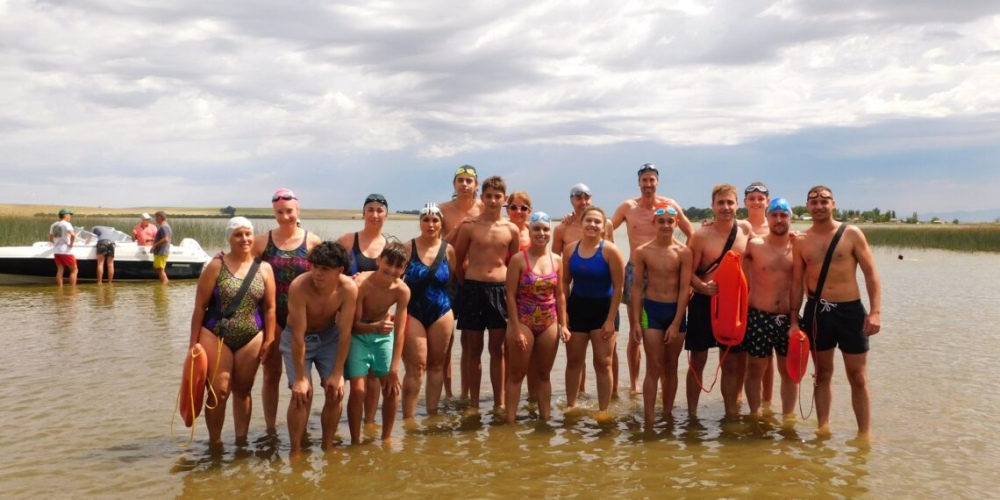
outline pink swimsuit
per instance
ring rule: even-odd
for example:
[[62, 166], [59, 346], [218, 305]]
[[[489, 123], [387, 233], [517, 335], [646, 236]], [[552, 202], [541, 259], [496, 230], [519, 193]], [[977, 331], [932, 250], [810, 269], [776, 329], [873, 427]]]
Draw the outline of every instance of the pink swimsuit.
[[550, 274], [540, 275], [533, 272], [530, 266], [526, 250], [521, 250], [525, 258], [526, 268], [519, 278], [516, 298], [519, 321], [529, 328], [535, 336], [541, 334], [544, 330], [557, 321], [555, 290], [559, 285], [558, 278], [551, 255], [549, 255], [553, 270]]

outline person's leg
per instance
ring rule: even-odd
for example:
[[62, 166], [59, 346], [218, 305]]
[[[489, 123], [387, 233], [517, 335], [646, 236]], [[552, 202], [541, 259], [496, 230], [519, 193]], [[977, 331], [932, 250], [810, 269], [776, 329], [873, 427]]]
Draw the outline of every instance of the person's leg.
[[795, 411], [795, 406], [797, 402], [798, 392], [798, 386], [791, 378], [784, 367], [786, 366], [786, 356], [777, 355], [776, 358], [779, 376], [781, 381], [780, 392], [782, 403], [782, 414], [786, 417], [791, 416]]
[[258, 358], [263, 339], [263, 333], [258, 332], [254, 339], [234, 353], [234, 359], [230, 391], [233, 404], [234, 427], [237, 445], [246, 445], [252, 410], [252, 400], [251, 391], [254, 384], [259, 365]]
[[832, 402], [832, 378], [834, 370], [834, 350], [833, 348], [822, 351], [814, 352], [814, 360], [816, 364], [816, 379], [815, 396], [818, 425], [817, 434], [825, 434], [829, 433], [829, 419]]
[[589, 334], [582, 332], [571, 332], [570, 340], [566, 344], [567, 359], [566, 362], [566, 384], [567, 406], [569, 409], [575, 407], [578, 394], [578, 386], [581, 382], [581, 374], [584, 369], [587, 347], [590, 341]]
[[[454, 323], [451, 327], [451, 332], [444, 362], [443, 383], [444, 392], [446, 397], [450, 398], [454, 397], [452, 388], [453, 372], [452, 362], [453, 350], [453, 345], [455, 337], [455, 333]], [[464, 399], [468, 398], [468, 386], [465, 380], [460, 380], [460, 397]], [[460, 363], [460, 375], [464, 374], [464, 366]]]
[[461, 363], [463, 372], [462, 377], [463, 385], [468, 385], [471, 407], [478, 412], [480, 400], [480, 389], [482, 373], [482, 368], [481, 357], [484, 347], [484, 331], [462, 330], [461, 334], [462, 350], [462, 354]]
[[739, 397], [744, 385], [744, 377], [746, 372], [747, 354], [744, 352], [736, 352], [736, 348], [731, 348], [726, 355], [726, 348], [720, 346], [720, 361], [722, 364], [720, 387], [724, 402], [726, 416], [731, 417], [739, 416]]
[[402, 358], [405, 369], [405, 374], [402, 384], [403, 419], [414, 419], [419, 394], [427, 364], [428, 350], [428, 333], [422, 324], [411, 316], [407, 322]]
[[612, 369], [612, 360], [616, 342], [617, 332], [611, 334], [608, 338], [604, 338], [603, 330], [591, 330], [590, 337], [593, 349], [593, 364], [595, 371], [597, 382], [599, 411], [606, 412], [609, 406], [612, 393], [613, 376]]
[[114, 254], [108, 256], [106, 260], [107, 271], [108, 279], [109, 284], [113, 282], [115, 272], [114, 261]]
[[534, 351], [532, 351], [526, 376], [527, 388], [527, 400], [530, 402], [537, 402], [537, 370], [533, 368], [536, 362], [534, 358]]
[[96, 255], [96, 280], [97, 284], [101, 284], [103, 279], [104, 267], [106, 259], [105, 255], [104, 255], [99, 252]]
[[[337, 397], [329, 390], [325, 390], [325, 400], [321, 415], [322, 433], [322, 449], [328, 449], [332, 446], [332, 442], [338, 428], [343, 409], [343, 396]], [[308, 405], [306, 411], [308, 416]]]
[[[376, 379], [381, 385], [384, 396], [382, 406], [382, 428], [381, 439], [385, 441], [390, 439], [395, 420], [398, 407], [398, 395], [389, 385], [388, 378], [383, 376]], [[371, 390], [377, 390], [375, 385]]]
[[[644, 424], [648, 430], [653, 427], [655, 420], [654, 416], [656, 400], [658, 393], [658, 384], [663, 372], [664, 345], [663, 340], [665, 331], [651, 328], [643, 329], [643, 339], [641, 343], [646, 355], [646, 369], [642, 388], [644, 408]], [[667, 402], [664, 400], [664, 412], [669, 413]], [[630, 338], [630, 342], [635, 341]]]
[[425, 392], [425, 405], [429, 416], [438, 414], [438, 408], [445, 376], [445, 365], [450, 356], [450, 347], [453, 341], [454, 321], [453, 313], [449, 311], [431, 325], [427, 333], [427, 378]]
[[558, 350], [559, 337], [557, 323], [553, 323], [534, 339], [535, 341], [532, 351], [532, 364], [529, 369], [534, 370], [538, 381], [536, 399], [541, 420], [546, 421], [550, 419], [551, 413], [551, 406], [552, 386], [550, 375]]
[[768, 355], [766, 367], [762, 380], [762, 403], [766, 405], [770, 405], [773, 399], [773, 392], [775, 376], [775, 368], [774, 357], [773, 354], [769, 357]]
[[762, 358], [750, 356], [747, 361], [747, 377], [745, 385], [746, 396], [749, 407], [750, 414], [754, 416], [760, 416], [760, 408], [762, 400], [763, 389], [762, 384], [767, 368], [771, 361], [771, 356]]
[[[534, 345], [534, 337], [531, 331], [521, 323], [519, 327], [519, 335], [512, 335], [505, 338], [507, 356], [506, 365], [505, 398], [503, 402], [505, 407], [506, 421], [509, 425], [515, 423], [520, 399], [522, 382], [531, 366], [531, 356]], [[523, 337], [526, 341], [526, 345], [522, 348], [519, 337]], [[493, 335], [491, 330], [491, 345], [493, 340]]]
[[[348, 420], [351, 437], [351, 441], [353, 445], [360, 444], [360, 435], [363, 407], [366, 396], [366, 375], [360, 375], [350, 379], [350, 393], [348, 401]], [[373, 387], [372, 390], [379, 390]]]
[[[629, 376], [630, 390], [633, 395], [639, 391], [638, 380], [641, 363], [642, 351], [643, 349], [641, 343], [635, 339], [632, 335], [627, 335], [628, 339], [626, 351], [626, 358], [628, 366]], [[632, 304], [626, 301], [626, 306], [630, 319], [632, 316]], [[617, 377], [615, 377], [616, 390], [617, 388]], [[647, 375], [649, 366], [647, 362]], [[645, 380], [643, 384], [645, 391]], [[654, 350], [659, 349], [654, 346]], [[655, 391], [654, 393], [654, 401], [655, 399]]]
[[870, 435], [870, 396], [866, 369], [867, 353], [853, 354], [843, 353], [844, 364], [851, 390], [852, 404], [858, 427], [858, 437]]
[[[297, 403], [294, 398], [290, 400], [286, 416], [291, 452], [295, 454], [301, 451], [305, 436], [305, 432], [312, 401], [316, 391], [311, 379], [312, 357], [307, 345], [304, 368], [306, 372], [306, 378], [311, 386], [305, 401]], [[271, 355], [278, 353], [280, 368], [282, 358], [287, 371], [288, 387], [298, 378], [292, 361], [290, 332], [286, 330], [280, 334], [278, 349], [272, 349]], [[267, 390], [263, 391], [265, 421], [267, 418]], [[265, 387], [268, 381], [267, 360], [264, 362], [264, 379]], [[277, 431], [269, 425], [267, 432], [272, 435]], [[323, 380], [321, 376], [319, 388], [322, 392]], [[277, 404], [277, 390], [275, 390], [275, 404]], [[280, 381], [280, 376], [275, 378]], [[270, 418], [275, 419], [276, 415]]]
[[57, 269], [55, 278], [57, 286], [63, 286], [64, 282], [64, 272], [65, 266], [57, 260], [56, 265]]
[[504, 343], [506, 328], [488, 329], [489, 337], [490, 369], [491, 383], [494, 396], [494, 408], [500, 408], [504, 402], [505, 357], [504, 352]]
[[206, 399], [205, 414], [206, 427], [209, 433], [209, 446], [218, 446], [222, 444], [221, 434], [225, 419], [231, 384], [232, 370], [234, 361], [232, 353], [226, 345], [219, 342], [216, 336], [206, 329], [202, 328], [199, 341], [205, 350], [208, 362], [208, 382], [211, 390]]
[[688, 405], [688, 412], [690, 417], [696, 417], [698, 404], [702, 390], [702, 382], [704, 379], [704, 369], [707, 363], [708, 355], [708, 349], [696, 351], [689, 351], [689, 368], [686, 378], [686, 397]]
[[381, 391], [377, 389], [382, 385], [378, 377], [371, 373], [367, 375], [366, 386], [373, 389], [366, 391], [366, 398], [364, 404], [364, 424], [375, 424], [375, 414], [377, 410]]
[[70, 285], [73, 286], [77, 284], [78, 270], [78, 265], [79, 264], [75, 263], [71, 266], [69, 266], [69, 276], [68, 280]]
[[[267, 433], [272, 434], [276, 434], [276, 421], [278, 409], [279, 389], [282, 373], [282, 356], [278, 349], [272, 348], [268, 353], [263, 362], [263, 382], [261, 392], [264, 417]], [[284, 328], [279, 325], [280, 330], [278, 334], [280, 336]], [[307, 416], [309, 407], [306, 407], [306, 414]], [[303, 434], [304, 432], [304, 421], [303, 423]], [[288, 411], [291, 413], [291, 406]]]
[[669, 418], [672, 414], [679, 383], [679, 378], [678, 374], [679, 366], [679, 358], [683, 350], [683, 337], [682, 337], [664, 346], [663, 369], [664, 373], [663, 388], [663, 397], [664, 415]]

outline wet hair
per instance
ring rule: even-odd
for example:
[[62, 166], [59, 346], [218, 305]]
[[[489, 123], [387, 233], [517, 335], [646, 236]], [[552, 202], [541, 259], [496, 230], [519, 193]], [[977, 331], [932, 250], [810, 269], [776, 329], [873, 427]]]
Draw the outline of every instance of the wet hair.
[[822, 185], [817, 185], [809, 189], [807, 193], [807, 198], [814, 193], [817, 193], [824, 190], [829, 192], [832, 199], [833, 195], [833, 191], [829, 187]]
[[591, 205], [584, 209], [580, 217], [581, 222], [585, 218], [589, 212], [595, 211], [601, 214], [603, 220], [606, 221], [607, 219], [606, 212], [605, 214], [604, 210], [597, 206]]
[[531, 199], [527, 192], [523, 191], [515, 191], [508, 196], [507, 201], [508, 206], [513, 203], [515, 198], [519, 198], [525, 200], [528, 206], [533, 206]]
[[345, 269], [350, 266], [350, 257], [344, 245], [338, 241], [323, 241], [308, 252], [307, 260], [310, 264], [332, 268], [340, 268]]
[[482, 190], [484, 194], [487, 188], [492, 189], [501, 193], [506, 193], [506, 184], [502, 177], [498, 176], [492, 176], [484, 180], [482, 184]]
[[722, 195], [731, 194], [738, 200], [738, 191], [736, 187], [730, 184], [720, 184], [714, 186], [712, 192], [712, 201], [713, 205], [718, 195]]
[[403, 244], [397, 241], [391, 241], [386, 244], [380, 255], [380, 258], [384, 258], [389, 265], [396, 266], [404, 266], [406, 263], [407, 257], [405, 248]]

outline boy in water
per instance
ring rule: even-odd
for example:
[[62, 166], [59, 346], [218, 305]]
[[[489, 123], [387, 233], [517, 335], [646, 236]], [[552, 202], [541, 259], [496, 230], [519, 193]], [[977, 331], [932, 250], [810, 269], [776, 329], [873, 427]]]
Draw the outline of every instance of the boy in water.
[[[359, 444], [363, 408], [367, 389], [366, 378], [370, 372], [378, 379], [383, 393], [382, 441], [390, 438], [397, 410], [397, 402], [401, 389], [400, 367], [410, 290], [401, 278], [407, 262], [407, 255], [403, 245], [397, 242], [391, 242], [386, 245], [377, 260], [379, 270], [371, 272], [359, 285], [351, 343], [345, 370], [350, 382], [350, 394], [348, 404], [348, 418], [352, 444]], [[396, 306], [394, 315], [389, 313], [392, 306]], [[395, 317], [400, 319], [398, 328], [395, 323]]]
[[[678, 359], [683, 346], [686, 329], [685, 315], [687, 307], [692, 268], [692, 252], [688, 247], [673, 238], [678, 221], [678, 211], [671, 206], [663, 204], [658, 206], [654, 212], [652, 224], [657, 230], [655, 239], [639, 246], [633, 253], [634, 274], [640, 278], [633, 281], [630, 309], [633, 341], [643, 344], [646, 352], [646, 372], [642, 389], [644, 404], [646, 429], [653, 428], [658, 379], [664, 376], [663, 393], [664, 416], [670, 416], [678, 386]], [[643, 276], [647, 286], [643, 294]]]

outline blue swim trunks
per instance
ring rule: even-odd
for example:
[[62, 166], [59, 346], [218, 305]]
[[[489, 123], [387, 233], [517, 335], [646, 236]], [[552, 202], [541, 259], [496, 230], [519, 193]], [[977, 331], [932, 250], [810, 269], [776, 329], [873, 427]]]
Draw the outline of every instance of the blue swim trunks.
[[[320, 383], [324, 382], [329, 378], [333, 371], [336, 358], [339, 339], [339, 331], [335, 323], [326, 330], [319, 332], [305, 332], [305, 363], [306, 377], [311, 380], [311, 371], [314, 364], [320, 377]], [[285, 365], [289, 389], [297, 378], [294, 361], [292, 356], [291, 339], [292, 335], [290, 328], [286, 327], [282, 332], [279, 344], [279, 348]]]
[[[643, 329], [667, 330], [676, 317], [677, 311], [677, 302], [667, 303], [647, 299], [643, 299], [643, 307], [642, 325]], [[679, 332], [686, 332], [687, 328], [686, 321], [686, 315], [683, 311]]]
[[370, 369], [375, 377], [383, 377], [388, 374], [392, 360], [394, 344], [394, 335], [391, 331], [389, 334], [356, 334], [352, 336], [351, 345], [346, 362], [345, 371], [345, 376], [350, 379], [367, 376]]

